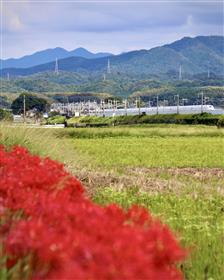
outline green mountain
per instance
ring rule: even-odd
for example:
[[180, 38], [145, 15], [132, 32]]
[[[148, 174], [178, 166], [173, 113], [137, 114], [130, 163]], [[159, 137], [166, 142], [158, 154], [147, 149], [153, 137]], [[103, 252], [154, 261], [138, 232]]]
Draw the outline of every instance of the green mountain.
[[[159, 78], [177, 78], [180, 65], [182, 66], [182, 71], [183, 77], [189, 78], [193, 75], [203, 73], [207, 73], [208, 69], [212, 73], [219, 75], [224, 75], [224, 36], [200, 36], [193, 38], [185, 37], [182, 39], [171, 44], [158, 47], [148, 50], [142, 50], [125, 53], [120, 55], [110, 56], [111, 73], [116, 74], [127, 75], [135, 77], [152, 75]], [[60, 71], [75, 72], [85, 76], [101, 76], [107, 69], [108, 57], [92, 59], [88, 59], [81, 57], [70, 57], [58, 60], [59, 69]], [[53, 60], [52, 62], [28, 68], [9, 68], [1, 70], [1, 76], [6, 77], [8, 72], [10, 76], [27, 76], [41, 72], [54, 71], [55, 63]]]
[[87, 50], [83, 48], [78, 48], [71, 51], [68, 51], [62, 48], [57, 47], [57, 48], [52, 49], [48, 49], [34, 53], [34, 54], [24, 56], [20, 58], [13, 58], [2, 60], [0, 58], [0, 68], [26, 68], [35, 66], [41, 64], [47, 63], [53, 61], [57, 58], [57, 59], [61, 59], [71, 57], [83, 57], [89, 59], [104, 57], [113, 55], [110, 53], [92, 53]]

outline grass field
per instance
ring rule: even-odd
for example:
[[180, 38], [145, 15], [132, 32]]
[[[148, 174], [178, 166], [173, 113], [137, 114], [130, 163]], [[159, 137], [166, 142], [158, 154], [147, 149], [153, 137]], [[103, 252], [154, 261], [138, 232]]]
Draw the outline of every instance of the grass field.
[[88, 192], [97, 203], [104, 204], [115, 202], [126, 208], [133, 203], [142, 204], [171, 227], [181, 239], [182, 244], [189, 248], [190, 254], [188, 261], [182, 265], [186, 279], [224, 279], [224, 272], [223, 268], [224, 260], [223, 244], [224, 240], [224, 211], [223, 207], [224, 185], [224, 130], [215, 127], [203, 126], [159, 125], [124, 127], [68, 129], [53, 129], [17, 128], [7, 127], [3, 125], [0, 129], [0, 143], [9, 146], [19, 144], [27, 147], [34, 153], [52, 157], [65, 163], [67, 168], [81, 180], [86, 187]]
[[198, 137], [181, 137], [175, 136], [173, 137], [156, 137], [148, 138], [144, 137], [140, 138], [136, 137], [132, 137], [128, 138], [124, 137], [97, 139], [78, 139], [74, 140], [74, 146], [76, 150], [91, 157], [91, 161], [95, 163], [97, 166], [111, 168], [130, 166], [135, 167], [224, 167], [224, 159], [221, 157], [223, 140], [222, 138]]

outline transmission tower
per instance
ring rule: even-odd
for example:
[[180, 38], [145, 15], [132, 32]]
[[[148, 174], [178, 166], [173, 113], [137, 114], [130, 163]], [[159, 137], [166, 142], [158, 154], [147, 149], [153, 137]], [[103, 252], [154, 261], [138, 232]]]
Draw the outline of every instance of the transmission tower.
[[208, 66], [207, 77], [209, 80], [210, 78], [210, 68]]
[[110, 59], [108, 59], [107, 68], [107, 74], [110, 74], [111, 72]]
[[58, 74], [59, 73], [58, 64], [58, 59], [56, 57], [55, 64], [55, 73]]
[[180, 63], [179, 70], [179, 80], [182, 80], [182, 65]]
[[209, 80], [210, 78], [210, 61], [208, 64], [207, 77]]

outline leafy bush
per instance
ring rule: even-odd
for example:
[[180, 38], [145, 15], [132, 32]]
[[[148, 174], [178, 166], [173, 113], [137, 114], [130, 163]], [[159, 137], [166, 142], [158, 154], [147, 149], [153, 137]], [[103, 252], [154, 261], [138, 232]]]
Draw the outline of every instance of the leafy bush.
[[11, 121], [13, 119], [12, 115], [9, 111], [1, 109], [0, 110], [0, 122], [2, 120], [7, 121]]
[[219, 119], [217, 123], [217, 127], [219, 128], [223, 128], [224, 126], [224, 117], [223, 117]]
[[47, 124], [53, 124], [51, 125], [58, 124], [64, 124], [65, 122], [65, 117], [63, 116], [57, 115], [52, 117], [51, 117], [47, 119]]
[[38, 279], [152, 279], [182, 279], [182, 274], [175, 265], [185, 257], [186, 253], [179, 245], [167, 226], [163, 225], [149, 214], [143, 207], [133, 206], [127, 212], [115, 205], [111, 205], [104, 207], [96, 205], [84, 195], [83, 188], [78, 180], [65, 171], [62, 165], [47, 158], [43, 159], [30, 155], [26, 149], [19, 147], [15, 147], [12, 151], [6, 152], [4, 148], [0, 149], [0, 210], [1, 219], [0, 232], [4, 254], [2, 263], [7, 255], [6, 267], [12, 271], [15, 279], [33, 278]]

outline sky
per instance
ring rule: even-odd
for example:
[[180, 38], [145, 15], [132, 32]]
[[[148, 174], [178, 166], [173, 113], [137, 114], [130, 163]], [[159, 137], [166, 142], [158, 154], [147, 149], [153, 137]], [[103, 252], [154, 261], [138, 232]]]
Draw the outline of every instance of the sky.
[[102, 0], [97, 1], [91, 0], [87, 1], [83, 0], [78, 1], [66, 0], [25, 0], [21, 1], [15, 0], [1, 0], [1, 58], [19, 57], [49, 48], [61, 47], [70, 50], [80, 47], [84, 47], [93, 52], [111, 52], [115, 54], [140, 49], [147, 49], [172, 42], [186, 36], [194, 37], [200, 35], [224, 35], [223, 24], [224, 26], [224, 1], [207, 0], [203, 1], [177, 0], [168, 1], [152, 0], [139, 1], [129, 0]]

